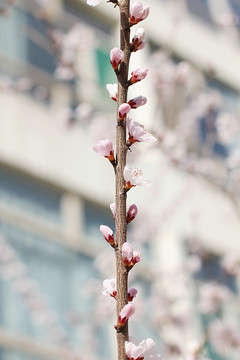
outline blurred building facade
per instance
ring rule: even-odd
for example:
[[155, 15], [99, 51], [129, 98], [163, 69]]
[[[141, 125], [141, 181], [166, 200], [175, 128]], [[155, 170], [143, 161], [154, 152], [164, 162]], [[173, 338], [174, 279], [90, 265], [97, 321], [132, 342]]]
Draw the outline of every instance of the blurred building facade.
[[[29, 0], [19, 0], [8, 14], [0, 18], [0, 101], [1, 107], [0, 130], [0, 249], [1, 272], [0, 289], [0, 360], [27, 359], [83, 359], [83, 354], [90, 354], [93, 328], [101, 344], [108, 343], [109, 337], [115, 337], [112, 328], [104, 328], [93, 323], [91, 301], [85, 294], [89, 279], [102, 277], [93, 260], [107, 246], [99, 234], [99, 225], [115, 226], [108, 205], [114, 201], [113, 172], [106, 160], [99, 157], [91, 150], [96, 138], [109, 126], [103, 122], [103, 131], [98, 123], [104, 120], [99, 114], [104, 113], [106, 117], [115, 109], [105, 89], [105, 84], [116, 82], [108, 60], [110, 48], [118, 45], [118, 13], [111, 4], [102, 3], [96, 8], [89, 8], [83, 0], [37, 2]], [[228, 198], [204, 183], [196, 184], [192, 177], [176, 170], [157, 153], [142, 150], [136, 165], [143, 165], [154, 184], [153, 194], [158, 196], [155, 205], [149, 204], [142, 190], [136, 189], [134, 201], [147, 212], [152, 207], [160, 224], [150, 236], [154, 239], [142, 269], [149, 261], [163, 264], [168, 269], [182, 263], [186, 255], [184, 241], [197, 233], [202, 246], [214, 256], [205, 263], [209, 271], [202, 269], [198, 277], [218, 276], [212, 275], [218, 266], [217, 257], [230, 250], [240, 255], [238, 242], [240, 231], [239, 221]], [[133, 54], [132, 66], [147, 66], [151, 55], [158, 47], [167, 50], [177, 61], [187, 60], [206, 76], [207, 85], [223, 93], [224, 107], [239, 110], [240, 75], [238, 70], [240, 61], [239, 34], [240, 2], [236, 0], [192, 0], [180, 1], [150, 0], [151, 18], [142, 25], [146, 31], [148, 44], [140, 54]], [[157, 99], [150, 79], [137, 85], [137, 91], [148, 97], [148, 106], [137, 112], [137, 120], [153, 128], [155, 124]], [[98, 356], [107, 359], [114, 356], [114, 349], [102, 346], [96, 349]], [[239, 281], [229, 277], [226, 282], [238, 293]], [[163, 168], [168, 180], [159, 179], [156, 167]], [[165, 338], [175, 338], [174, 330], [167, 328]], [[200, 319], [196, 319], [196, 335], [201, 331]], [[145, 278], [140, 271], [139, 280], [146, 287]], [[88, 117], [95, 117], [95, 123], [89, 126]], [[194, 217], [196, 205], [202, 210]], [[69, 35], [63, 40], [60, 33]], [[230, 18], [233, 10], [235, 18]]]

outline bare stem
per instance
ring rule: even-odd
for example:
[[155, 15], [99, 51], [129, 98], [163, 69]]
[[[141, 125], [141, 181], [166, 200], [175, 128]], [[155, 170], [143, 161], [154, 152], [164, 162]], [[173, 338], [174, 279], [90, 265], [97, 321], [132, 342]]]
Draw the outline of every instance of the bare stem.
[[[116, 227], [115, 232], [117, 248], [115, 252], [116, 253], [117, 293], [117, 303], [116, 308], [118, 316], [122, 309], [128, 302], [128, 273], [122, 261], [121, 250], [122, 246], [127, 239], [126, 204], [126, 193], [124, 189], [125, 182], [123, 177], [123, 173], [126, 162], [127, 147], [126, 146], [126, 123], [125, 119], [119, 123], [117, 114], [116, 139], [116, 152], [117, 156], [116, 175], [116, 192], [115, 196], [116, 210]], [[118, 76], [118, 107], [123, 103], [127, 102], [127, 95], [128, 87], [127, 87], [129, 62], [130, 58], [130, 51], [129, 44], [130, 40], [129, 15], [129, 6], [130, 0], [123, 0], [119, 2], [120, 16], [120, 47], [124, 54], [124, 59], [120, 66]], [[128, 339], [128, 323], [117, 333], [118, 355], [118, 360], [126, 360], [125, 349], [125, 343]]]

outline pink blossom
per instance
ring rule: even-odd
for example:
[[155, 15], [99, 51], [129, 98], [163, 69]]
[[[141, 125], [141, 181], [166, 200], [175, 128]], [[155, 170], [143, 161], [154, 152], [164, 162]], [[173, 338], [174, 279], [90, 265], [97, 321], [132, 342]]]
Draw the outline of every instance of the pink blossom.
[[126, 116], [129, 111], [130, 111], [131, 107], [128, 103], [124, 103], [120, 105], [118, 111], [119, 115], [119, 119], [123, 120]]
[[150, 338], [144, 340], [140, 343], [138, 345], [133, 342], [126, 341], [125, 344], [125, 348], [126, 354], [128, 357], [128, 359], [135, 360], [154, 360], [161, 359], [161, 358], [160, 354], [156, 353], [156, 345], [154, 341]]
[[135, 52], [144, 48], [145, 46], [145, 39], [144, 41], [145, 36], [145, 32], [143, 28], [138, 28], [136, 32], [133, 38], [132, 37], [132, 42], [130, 44], [130, 48], [131, 52]]
[[114, 239], [113, 232], [108, 226], [102, 225], [100, 227], [100, 231], [103, 236], [108, 243], [109, 243], [113, 248], [115, 244]]
[[130, 86], [131, 85], [142, 80], [146, 78], [147, 75], [149, 70], [147, 68], [141, 69], [138, 68], [131, 73], [131, 77], [129, 81]]
[[123, 327], [130, 317], [134, 314], [135, 310], [132, 304], [128, 304], [124, 306], [119, 315], [118, 320], [118, 326]]
[[128, 269], [128, 270], [132, 269], [133, 266], [140, 261], [140, 252], [135, 250], [134, 251], [132, 247], [129, 243], [125, 242], [122, 247], [122, 258], [124, 263]]
[[108, 139], [105, 140], [100, 140], [97, 145], [94, 146], [93, 149], [96, 153], [105, 157], [109, 160], [109, 161], [114, 162], [114, 156], [113, 146], [112, 142]]
[[128, 300], [129, 302], [133, 300], [133, 298], [135, 298], [138, 292], [138, 290], [134, 288], [130, 288], [132, 289], [129, 289], [128, 294]]
[[141, 95], [139, 95], [139, 96], [132, 99], [128, 102], [128, 103], [132, 109], [135, 109], [146, 104], [147, 100], [147, 98]]
[[113, 203], [111, 203], [110, 206], [111, 211], [115, 220], [116, 217], [116, 207], [115, 202]]
[[235, 349], [239, 354], [240, 342], [240, 326], [235, 323], [228, 320], [218, 319], [214, 319], [209, 326], [209, 330], [208, 332], [210, 340], [213, 346], [217, 353], [225, 357], [231, 353]]
[[131, 187], [136, 186], [149, 186], [151, 183], [149, 179], [143, 179], [143, 172], [138, 168], [133, 168], [135, 169], [130, 168], [127, 166], [125, 166], [124, 171], [124, 178], [126, 182], [126, 190], [128, 191]]
[[129, 135], [128, 142], [127, 140], [127, 145], [130, 146], [136, 142], [144, 142], [148, 143], [157, 141], [157, 139], [145, 130], [143, 126], [137, 122], [134, 122], [132, 119], [128, 118], [127, 119], [127, 127]]
[[208, 282], [210, 283], [203, 284], [201, 285], [200, 290], [200, 309], [204, 314], [208, 314], [215, 313], [223, 304], [225, 302], [230, 299], [230, 292], [226, 286], [221, 285], [214, 282]]
[[116, 83], [114, 84], [106, 84], [106, 87], [109, 93], [109, 96], [115, 101], [117, 101], [118, 89], [118, 84]]
[[130, 12], [129, 19], [129, 20], [132, 25], [136, 24], [145, 19], [146, 19], [149, 14], [150, 8], [149, 6], [143, 6], [141, 2], [137, 1], [132, 5]]
[[138, 209], [136, 205], [134, 204], [132, 204], [129, 208], [128, 212], [127, 213], [127, 221], [128, 225], [131, 221], [133, 221], [136, 216], [138, 212]]
[[106, 296], [111, 296], [115, 298], [116, 298], [117, 291], [116, 290], [116, 279], [114, 278], [110, 278], [112, 279], [105, 279], [103, 282], [102, 294]]
[[117, 70], [119, 65], [120, 65], [123, 60], [124, 56], [124, 55], [123, 51], [116, 47], [110, 51], [110, 62], [114, 70]]

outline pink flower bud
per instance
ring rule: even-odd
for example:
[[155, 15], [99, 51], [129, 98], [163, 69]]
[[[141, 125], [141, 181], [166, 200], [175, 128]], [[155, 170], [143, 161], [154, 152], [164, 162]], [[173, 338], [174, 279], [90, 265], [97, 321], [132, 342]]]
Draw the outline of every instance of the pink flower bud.
[[122, 120], [126, 117], [127, 113], [130, 111], [131, 107], [128, 103], [124, 103], [120, 105], [118, 110], [119, 114], [119, 119]]
[[115, 220], [116, 217], [116, 207], [115, 202], [113, 203], [111, 203], [110, 206], [111, 211]]
[[147, 75], [149, 70], [147, 68], [141, 69], [137, 68], [139, 69], [134, 70], [131, 74], [132, 75], [129, 81], [130, 86], [131, 85], [142, 80], [146, 78]]
[[132, 99], [128, 102], [128, 103], [132, 109], [135, 109], [146, 104], [147, 100], [147, 98], [141, 95], [139, 95], [139, 96]]
[[134, 204], [130, 206], [127, 214], [127, 223], [129, 224], [136, 216], [138, 212], [138, 209], [136, 205]]
[[134, 298], [135, 298], [138, 292], [138, 290], [134, 288], [131, 288], [128, 292], [128, 301], [132, 301], [133, 299]]
[[111, 100], [117, 101], [118, 89], [118, 84], [106, 84], [106, 87], [109, 93], [109, 96], [113, 99]]
[[133, 250], [132, 246], [129, 243], [125, 242], [122, 247], [122, 258], [124, 263], [128, 270], [132, 269], [133, 266], [140, 261], [140, 252]]
[[150, 8], [149, 6], [143, 6], [141, 2], [137, 1], [132, 5], [130, 12], [129, 19], [129, 20], [132, 25], [136, 24], [145, 19], [146, 19], [149, 14]]
[[145, 42], [144, 40], [145, 36], [145, 32], [143, 28], [139, 28], [136, 32], [133, 38], [131, 43], [130, 44], [130, 48], [131, 52], [135, 52], [144, 48], [145, 46]]
[[114, 70], [117, 70], [119, 65], [120, 65], [124, 57], [124, 55], [123, 51], [119, 49], [116, 47], [112, 49], [110, 53], [110, 62]]
[[100, 227], [100, 231], [103, 236], [108, 243], [109, 243], [113, 248], [115, 244], [114, 239], [113, 232], [108, 226], [102, 225]]
[[98, 142], [98, 144], [93, 147], [93, 149], [96, 153], [105, 157], [110, 161], [113, 162], [115, 161], [114, 156], [113, 146], [112, 142], [108, 139], [104, 140], [102, 140]]
[[130, 317], [134, 314], [135, 310], [132, 304], [128, 304], [126, 305], [125, 305], [119, 315], [118, 320], [118, 325], [119, 327], [123, 327]]
[[116, 288], [116, 279], [114, 278], [110, 278], [112, 279], [105, 279], [103, 282], [102, 294], [105, 296], [111, 296], [115, 298], [116, 298], [117, 293]]

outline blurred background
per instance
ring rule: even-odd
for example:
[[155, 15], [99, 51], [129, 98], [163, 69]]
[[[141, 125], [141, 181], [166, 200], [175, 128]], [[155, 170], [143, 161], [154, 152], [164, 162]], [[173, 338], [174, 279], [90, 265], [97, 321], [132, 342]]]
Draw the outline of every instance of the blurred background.
[[[105, 1], [95, 8], [87, 6], [85, 0], [0, 0], [0, 360], [96, 360], [108, 360], [116, 358], [115, 333], [115, 299], [101, 295], [102, 281], [115, 276], [113, 251], [99, 233], [101, 223], [114, 229], [114, 220], [108, 205], [114, 201], [114, 173], [107, 160], [97, 155], [92, 148], [99, 140], [109, 138], [114, 142], [115, 124], [115, 106], [106, 89], [106, 83], [117, 82], [109, 61], [109, 50], [119, 45], [118, 10]], [[143, 27], [146, 34], [146, 47], [131, 56], [130, 71], [144, 67], [150, 68], [147, 79], [131, 87], [129, 98], [144, 94], [148, 100], [146, 105], [130, 112], [130, 117], [144, 125], [159, 140], [152, 144], [134, 144], [128, 155], [128, 166], [141, 168], [152, 183], [151, 188], [134, 188], [128, 194], [128, 207], [135, 202], [139, 210], [137, 217], [129, 226], [129, 242], [141, 252], [141, 262], [130, 272], [130, 286], [138, 289], [139, 293], [134, 301], [136, 312], [130, 323], [130, 334], [139, 341], [152, 337], [164, 359], [185, 360], [240, 360], [240, 308], [239, 297], [240, 275], [240, 128], [239, 109], [240, 73], [240, 0], [150, 0], [143, 4], [151, 7], [149, 18], [131, 29], [131, 38], [138, 27]]]

